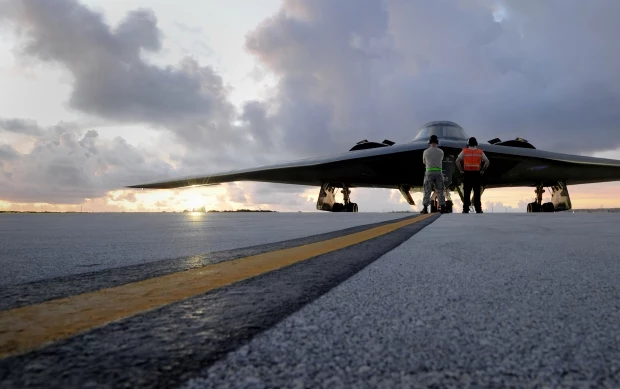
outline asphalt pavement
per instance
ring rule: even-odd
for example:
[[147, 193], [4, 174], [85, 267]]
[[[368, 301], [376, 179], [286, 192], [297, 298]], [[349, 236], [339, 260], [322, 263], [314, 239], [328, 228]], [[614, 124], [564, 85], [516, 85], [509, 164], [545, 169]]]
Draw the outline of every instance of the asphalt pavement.
[[[23, 299], [9, 298], [11, 308], [0, 311], [0, 388], [113, 388], [128, 387], [170, 388], [180, 385], [223, 356], [331, 289], [436, 220], [437, 214], [429, 217], [409, 216], [395, 222], [366, 225], [306, 238], [250, 248], [244, 252], [250, 256], [237, 258], [241, 252], [234, 250], [179, 262], [147, 264], [127, 270], [115, 269], [88, 275], [76, 275], [32, 284]], [[189, 294], [179, 293], [189, 285], [197, 285], [201, 289], [226, 277], [221, 265], [242, 275], [257, 271], [254, 276], [216, 288], [207, 293]], [[295, 254], [301, 260], [266, 273], [259, 270], [271, 261], [285, 261]], [[143, 308], [162, 296], [171, 296], [169, 304], [152, 309]], [[142, 273], [158, 275], [140, 282], [135, 279]], [[118, 290], [133, 289], [133, 294], [118, 295]], [[104, 288], [91, 292], [93, 282]], [[105, 319], [115, 317], [117, 312], [124, 312], [119, 319]], [[262, 257], [262, 265], [252, 266]], [[69, 293], [75, 295], [57, 299]]]
[[457, 214], [445, 215], [329, 292], [302, 308], [202, 372], [202, 377], [187, 381], [185, 388], [336, 388], [481, 387], [620, 388], [620, 237], [620, 217], [612, 214], [557, 214]]
[[332, 232], [363, 225], [398, 219], [408, 215], [401, 213], [337, 213], [323, 212], [301, 213], [247, 213], [243, 212], [203, 213], [100, 213], [0, 214], [0, 286], [13, 285], [54, 278], [162, 261], [207, 253], [226, 251], [279, 242]]
[[[35, 272], [44, 279], [28, 282], [4, 285], [0, 281], [0, 311], [139, 281], [236, 259], [288, 248], [310, 244], [362, 231], [417, 215], [400, 213], [384, 214], [347, 214], [339, 222], [330, 216], [321, 219], [320, 215], [270, 214], [237, 215], [233, 213], [226, 215], [215, 215], [221, 219], [216, 219], [210, 214], [184, 215], [160, 215], [140, 215], [125, 227], [124, 237], [116, 242], [112, 236], [102, 239], [96, 239], [92, 245], [89, 239], [79, 237], [75, 239], [87, 243], [77, 250], [73, 243], [67, 246], [57, 241], [53, 255], [45, 250], [50, 243], [33, 242], [28, 254], [16, 248], [26, 246], [32, 236], [15, 237], [12, 248], [20, 254], [10, 259], [17, 279], [29, 277], [29, 273]], [[194, 255], [180, 256], [181, 250], [164, 259], [157, 259], [166, 254], [170, 248], [163, 249], [167, 242], [179, 238], [187, 243]], [[110, 261], [101, 261], [102, 269], [82, 270], [80, 266], [91, 259], [81, 254], [81, 250], [91, 250], [93, 256], [105, 256]], [[104, 223], [91, 228], [91, 233], [84, 233], [94, 239], [96, 230], [106, 235], [111, 232], [108, 227], [124, 220], [104, 219]], [[58, 276], [58, 272], [49, 272], [45, 269], [50, 261], [70, 270], [73, 274]], [[57, 235], [66, 237], [74, 233], [81, 225], [67, 223]], [[150, 230], [143, 227], [144, 220], [139, 224], [141, 218], [151, 222]], [[105, 249], [111, 245], [117, 245], [117, 251], [111, 252]], [[129, 258], [143, 258], [140, 263], [135, 263]], [[125, 244], [130, 241], [134, 242], [132, 251]], [[157, 244], [152, 246], [145, 243], [157, 239]], [[43, 228], [39, 231], [31, 234], [35, 236], [43, 233]], [[48, 257], [42, 257], [37, 253], [45, 253]], [[8, 259], [12, 250], [6, 250]], [[46, 222], [37, 225], [49, 226]], [[197, 251], [203, 246], [205, 251]], [[53, 215], [40, 215], [46, 218]]]
[[[0, 286], [0, 351], [10, 356], [0, 359], [0, 388], [116, 388], [120, 387], [245, 388], [392, 388], [396, 387], [521, 388], [620, 388], [620, 281], [620, 215], [609, 213], [568, 213], [544, 214], [443, 214], [429, 217], [367, 218], [361, 214], [340, 225], [342, 229], [316, 234], [318, 221], [302, 236], [304, 214], [299, 216], [295, 233], [277, 235], [279, 229], [288, 229], [290, 224], [273, 224], [262, 232], [259, 218], [246, 225], [228, 221], [226, 228], [240, 236], [260, 231], [248, 241], [200, 246], [201, 236], [217, 229], [214, 220], [190, 234], [197, 241], [191, 250], [222, 248], [182, 257], [137, 260], [144, 252], [125, 264], [99, 245], [100, 252], [110, 258], [107, 269], [75, 273], [33, 282]], [[85, 305], [83, 312], [73, 312], [63, 328], [62, 316], [53, 316], [56, 323], [29, 323], [27, 311], [47, 314], [67, 302], [87, 296], [112, 296], [118, 288], [149, 285], [157, 287], [124, 300], [102, 301], [113, 309], [154, 298], [158, 285], [171, 285], [169, 279], [213, 279], [225, 265], [247, 273], [255, 258], [285, 260], [295, 251], [300, 261], [195, 295], [181, 295], [170, 304], [153, 309], [138, 309], [120, 319], [75, 332], [77, 316], [90, 320], [105, 307]], [[62, 329], [52, 341], [26, 353], [13, 352], [7, 323], [15, 322], [26, 329], [17, 335], [22, 342], [53, 327]], [[151, 240], [171, 226], [161, 225], [156, 233], [141, 232]], [[171, 297], [186, 286], [180, 284], [169, 288]], [[180, 231], [186, 228], [175, 216], [173, 229]], [[395, 223], [402, 227], [381, 234]], [[76, 258], [62, 263], [80, 264]], [[259, 236], [267, 238], [262, 245]]]

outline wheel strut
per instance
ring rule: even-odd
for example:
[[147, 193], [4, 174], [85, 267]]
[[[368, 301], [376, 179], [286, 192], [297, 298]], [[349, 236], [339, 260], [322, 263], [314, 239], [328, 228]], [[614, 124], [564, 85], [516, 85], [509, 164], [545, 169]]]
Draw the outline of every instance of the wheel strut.
[[343, 195], [343, 201], [345, 205], [350, 203], [350, 198], [351, 190], [349, 189], [345, 186], [341, 192]]
[[358, 212], [358, 206], [356, 203], [352, 203], [350, 199], [351, 190], [348, 187], [344, 186], [341, 192], [343, 195], [344, 211], [347, 212]]
[[543, 193], [545, 193], [545, 191], [542, 185], [541, 186], [537, 186], [535, 190], [536, 198], [535, 202], [537, 203], [540, 208], [542, 205]]
[[549, 211], [553, 212], [553, 205], [549, 206], [545, 204], [544, 207], [542, 202], [543, 200], [543, 194], [545, 191], [543, 185], [537, 185], [535, 191], [535, 197], [534, 202], [528, 204], [527, 209], [527, 213], [534, 212], [545, 212]]

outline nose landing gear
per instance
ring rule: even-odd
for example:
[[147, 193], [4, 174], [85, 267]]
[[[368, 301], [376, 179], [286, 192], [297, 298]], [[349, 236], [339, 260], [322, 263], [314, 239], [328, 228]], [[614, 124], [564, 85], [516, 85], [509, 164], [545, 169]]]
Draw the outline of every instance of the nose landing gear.
[[[447, 189], [444, 194], [445, 198], [445, 205], [443, 211], [443, 213], [452, 213], [453, 211], [453, 201], [451, 200], [450, 193]], [[435, 213], [439, 212], [439, 202], [437, 193], [434, 191], [431, 197], [430, 211], [431, 213]]]

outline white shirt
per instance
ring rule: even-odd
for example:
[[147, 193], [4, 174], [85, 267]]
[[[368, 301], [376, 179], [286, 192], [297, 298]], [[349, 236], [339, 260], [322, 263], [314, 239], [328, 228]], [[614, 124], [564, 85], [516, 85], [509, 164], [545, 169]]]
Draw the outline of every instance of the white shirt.
[[444, 151], [437, 147], [429, 146], [423, 153], [423, 162], [426, 166], [426, 168], [437, 168], [442, 169], [442, 163], [444, 156]]

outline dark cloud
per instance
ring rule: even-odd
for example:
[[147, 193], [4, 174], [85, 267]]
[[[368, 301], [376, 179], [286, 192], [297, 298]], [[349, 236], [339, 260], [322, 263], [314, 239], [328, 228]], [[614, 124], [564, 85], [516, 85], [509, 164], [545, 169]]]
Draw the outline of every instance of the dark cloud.
[[[155, 16], [148, 10], [132, 11], [116, 28], [105, 24], [101, 15], [72, 0], [20, 2], [24, 18], [20, 19], [26, 38], [22, 51], [44, 60], [64, 64], [76, 79], [70, 103], [74, 108], [112, 120], [145, 122], [171, 129], [190, 145], [201, 145], [216, 154], [224, 147], [244, 148], [255, 153], [272, 147], [301, 157], [345, 150], [360, 139], [389, 137], [401, 142], [411, 139], [420, 125], [429, 120], [450, 119], [462, 124], [471, 134], [483, 138], [524, 136], [540, 147], [572, 151], [606, 150], [620, 145], [615, 125], [620, 118], [618, 109], [620, 86], [614, 71], [620, 64], [620, 55], [608, 37], [620, 32], [613, 16], [620, 10], [618, 2], [605, 1], [588, 4], [579, 1], [559, 2], [461, 0], [432, 2], [396, 0], [285, 1], [280, 11], [248, 34], [246, 48], [280, 80], [275, 99], [267, 102], [248, 102], [239, 114], [242, 126], [232, 125], [238, 115], [227, 99], [227, 87], [213, 69], [186, 58], [174, 69], [148, 65], [140, 55], [141, 51], [159, 51], [162, 39]], [[608, 143], [591, 136], [583, 140], [584, 131], [611, 139]]]
[[9, 132], [26, 135], [42, 135], [43, 131], [37, 124], [35, 120], [15, 119], [0, 119], [0, 131], [4, 131]]
[[315, 154], [321, 150], [340, 151], [364, 138], [390, 138], [402, 142], [410, 140], [418, 127], [427, 121], [444, 119], [457, 121], [471, 134], [483, 139], [525, 137], [539, 147], [576, 152], [610, 149], [620, 147], [620, 133], [616, 129], [620, 116], [620, 81], [615, 71], [620, 65], [620, 54], [613, 37], [620, 36], [620, 25], [616, 21], [620, 3], [612, 1], [589, 2], [571, 1], [489, 1], [473, 0], [428, 2], [419, 0], [315, 1], [285, 1], [281, 11], [248, 35], [246, 46], [262, 63], [279, 77], [277, 112], [271, 119], [275, 126], [286, 128], [284, 135], [287, 145], [304, 154]]
[[19, 52], [24, 55], [63, 65], [73, 77], [73, 87], [69, 101], [69, 106], [81, 112], [97, 116], [113, 122], [146, 123], [154, 127], [171, 130], [187, 144], [218, 149], [215, 143], [240, 144], [240, 135], [231, 124], [235, 115], [235, 108], [228, 100], [228, 90], [220, 76], [210, 66], [201, 66], [195, 59], [185, 58], [175, 67], [162, 67], [149, 64], [142, 56], [142, 52], [158, 52], [162, 45], [162, 34], [157, 25], [157, 19], [151, 11], [142, 9], [129, 12], [117, 27], [111, 27], [104, 21], [102, 15], [73, 0], [31, 0], [13, 2], [11, 17], [22, 37]]
[[151, 12], [145, 10], [133, 11], [113, 30], [104, 21], [101, 14], [92, 11], [77, 2], [69, 0], [52, 1], [34, 0], [20, 2], [24, 16], [22, 25], [27, 37], [24, 41], [23, 52], [46, 61], [54, 61], [66, 66], [74, 78], [74, 88], [70, 101], [71, 106], [82, 111], [119, 121], [128, 120], [152, 122], [168, 115], [182, 115], [194, 113], [210, 108], [210, 96], [201, 94], [199, 81], [183, 72], [170, 69], [162, 69], [146, 64], [140, 56], [141, 50], [156, 51], [161, 47], [160, 36], [155, 17]]
[[251, 134], [252, 142], [258, 146], [264, 151], [268, 151], [270, 152], [277, 151], [274, 144], [274, 138], [277, 138], [276, 134], [277, 130], [273, 121], [269, 116], [267, 111], [268, 107], [264, 102], [250, 101], [244, 104], [242, 108], [242, 112], [240, 116], [240, 120], [242, 123], [242, 127], [246, 132], [247, 134]]
[[288, 1], [277, 15], [265, 22], [255, 31], [248, 35], [246, 46], [262, 63], [279, 77], [278, 94], [274, 104], [279, 108], [273, 120], [273, 128], [282, 132], [284, 145], [299, 155], [307, 156], [327, 152], [339, 152], [358, 141], [376, 133], [381, 123], [374, 100], [379, 96], [373, 96], [380, 80], [375, 77], [376, 65], [381, 57], [388, 62], [392, 52], [379, 47], [366, 51], [356, 46], [355, 42], [374, 41], [374, 37], [380, 37], [386, 30], [387, 18], [383, 3], [371, 0], [330, 2], [321, 0], [316, 2]]
[[20, 154], [11, 146], [7, 144], [0, 144], [0, 164], [2, 164], [4, 160], [5, 161], [10, 161], [19, 158]]

